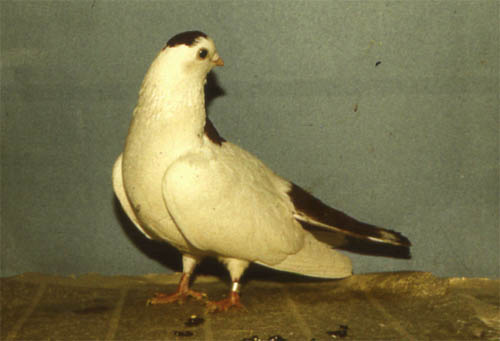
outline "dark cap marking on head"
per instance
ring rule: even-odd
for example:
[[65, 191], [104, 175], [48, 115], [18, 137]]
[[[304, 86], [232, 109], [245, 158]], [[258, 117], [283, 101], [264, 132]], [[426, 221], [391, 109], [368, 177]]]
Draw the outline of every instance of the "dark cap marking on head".
[[169, 39], [165, 47], [173, 47], [179, 45], [185, 45], [190, 46], [194, 44], [198, 38], [203, 37], [203, 38], [207, 38], [206, 34], [200, 31], [187, 31], [178, 34]]

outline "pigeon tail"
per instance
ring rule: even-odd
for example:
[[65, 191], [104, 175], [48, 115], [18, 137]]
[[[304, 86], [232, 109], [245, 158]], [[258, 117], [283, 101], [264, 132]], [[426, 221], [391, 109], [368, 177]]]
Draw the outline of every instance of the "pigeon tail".
[[261, 265], [277, 270], [300, 274], [311, 277], [330, 279], [340, 278], [344, 278], [352, 275], [352, 263], [348, 256], [331, 249], [330, 246], [318, 241], [313, 235], [306, 233], [304, 241], [304, 247], [297, 253], [288, 255], [286, 258], [277, 264], [268, 264], [258, 261], [254, 261]]

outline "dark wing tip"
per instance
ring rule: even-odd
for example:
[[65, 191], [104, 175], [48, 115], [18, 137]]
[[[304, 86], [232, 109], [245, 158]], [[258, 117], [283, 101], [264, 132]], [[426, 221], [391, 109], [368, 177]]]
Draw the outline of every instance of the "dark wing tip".
[[207, 38], [207, 36], [204, 32], [193, 30], [195, 31], [188, 31], [180, 33], [176, 35], [169, 39], [166, 45], [166, 47], [172, 47], [183, 44], [189, 46], [193, 45], [199, 37]]
[[348, 236], [344, 245], [340, 246], [339, 249], [365, 255], [386, 257], [402, 259], [412, 259], [411, 254], [409, 246], [387, 244], [373, 243], [363, 239], [353, 238]]
[[[332, 208], [325, 204], [320, 200], [316, 198], [300, 187], [292, 183], [292, 186], [288, 194], [298, 213], [303, 215], [308, 218], [310, 225], [314, 224], [313, 220], [323, 225], [331, 226], [333, 230], [344, 233], [355, 238], [367, 239], [372, 243], [390, 244], [404, 248], [409, 248], [411, 245], [410, 241], [400, 233], [361, 222], [336, 209]], [[321, 227], [317, 225], [318, 228], [329, 230], [329, 229]]]

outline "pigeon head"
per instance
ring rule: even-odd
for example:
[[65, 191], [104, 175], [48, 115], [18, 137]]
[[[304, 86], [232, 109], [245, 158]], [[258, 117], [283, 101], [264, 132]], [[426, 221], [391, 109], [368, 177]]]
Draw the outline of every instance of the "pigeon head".
[[195, 79], [204, 79], [213, 67], [225, 65], [223, 61], [218, 54], [213, 40], [201, 31], [187, 31], [173, 36], [167, 43], [158, 56], [156, 62], [157, 69], [156, 72], [160, 71], [167, 72], [166, 77], [179, 76], [186, 76]]

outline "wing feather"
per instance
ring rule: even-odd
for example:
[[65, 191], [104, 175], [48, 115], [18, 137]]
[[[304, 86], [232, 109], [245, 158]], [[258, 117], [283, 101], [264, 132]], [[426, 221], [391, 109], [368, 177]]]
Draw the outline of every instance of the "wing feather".
[[[317, 238], [330, 244], [343, 244], [339, 241], [338, 234], [344, 234], [348, 240], [364, 240], [366, 243], [357, 242], [358, 245], [367, 244], [381, 244], [388, 247], [392, 246], [400, 254], [393, 257], [404, 258], [410, 258], [409, 251], [411, 243], [407, 238], [398, 232], [376, 226], [359, 221], [340, 211], [330, 207], [297, 185], [292, 183], [288, 195], [294, 206], [295, 211], [294, 216], [302, 225], [307, 230], [314, 234]], [[335, 239], [335, 241], [329, 241], [329, 239]]]

